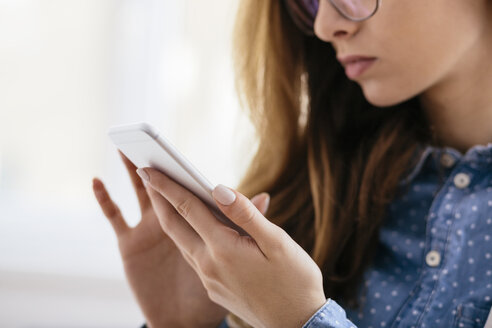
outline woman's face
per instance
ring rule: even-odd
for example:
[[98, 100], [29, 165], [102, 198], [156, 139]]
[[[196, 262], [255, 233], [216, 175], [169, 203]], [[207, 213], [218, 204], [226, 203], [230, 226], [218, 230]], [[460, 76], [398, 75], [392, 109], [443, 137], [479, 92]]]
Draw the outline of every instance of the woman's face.
[[[477, 64], [478, 54], [483, 47], [483, 40], [489, 39], [492, 1], [480, 0], [382, 0], [380, 8], [374, 16], [363, 22], [353, 22], [342, 17], [328, 0], [320, 0], [318, 13], [314, 25], [314, 32], [319, 39], [331, 43], [339, 57], [350, 55], [360, 55], [370, 57], [378, 57], [376, 61], [358, 77], [353, 78], [361, 87], [367, 100], [374, 105], [383, 107], [393, 105], [409, 99], [425, 91], [445, 83], [462, 70], [465, 71]], [[489, 62], [481, 64], [489, 66]]]

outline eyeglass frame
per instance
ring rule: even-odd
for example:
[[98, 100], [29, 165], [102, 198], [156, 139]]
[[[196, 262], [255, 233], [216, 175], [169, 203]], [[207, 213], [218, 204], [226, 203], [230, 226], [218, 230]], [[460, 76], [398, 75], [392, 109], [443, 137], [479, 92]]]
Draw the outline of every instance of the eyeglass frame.
[[[382, 0], [376, 0], [376, 6], [373, 11], [369, 16], [359, 19], [354, 19], [349, 17], [345, 14], [343, 13], [341, 9], [336, 6], [334, 0], [330, 0], [330, 2], [332, 5], [339, 13], [341, 15], [345, 18], [352, 21], [357, 22], [363, 21], [368, 19], [372, 17], [378, 10], [380, 6]], [[318, 0], [321, 1], [323, 0]]]
[[[331, 5], [333, 6], [342, 17], [351, 21], [358, 22], [364, 21], [370, 18], [375, 15], [376, 11], [377, 12], [381, 5], [382, 0], [376, 0], [376, 6], [372, 13], [368, 16], [363, 18], [357, 19], [356, 19], [349, 17], [335, 4], [334, 0], [329, 0]], [[312, 31], [308, 32], [301, 27], [296, 21], [295, 15], [292, 12], [291, 7], [288, 2], [288, 0], [284, 1], [288, 11], [294, 22], [303, 33], [310, 35], [314, 35], [314, 31]], [[319, 10], [319, 1], [323, 1], [322, 0], [318, 0], [318, 9], [316, 10]], [[314, 17], [313, 22], [313, 29], [314, 27], [314, 21], [316, 17]]]

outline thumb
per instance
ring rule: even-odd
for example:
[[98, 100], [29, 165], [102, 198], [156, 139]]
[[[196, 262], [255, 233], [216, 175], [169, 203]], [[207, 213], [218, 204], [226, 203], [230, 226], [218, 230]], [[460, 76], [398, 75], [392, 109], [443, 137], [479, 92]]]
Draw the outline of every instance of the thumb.
[[[265, 218], [258, 208], [245, 196], [238, 192], [220, 184], [213, 189], [212, 194], [220, 210], [233, 222], [249, 234], [256, 242], [265, 255], [268, 251], [269, 245], [276, 242], [278, 234], [278, 227]], [[258, 197], [265, 197], [260, 194]]]
[[269, 194], [265, 192], [258, 194], [251, 198], [251, 201], [260, 212], [261, 212], [264, 216], [267, 211], [269, 206], [270, 198]]

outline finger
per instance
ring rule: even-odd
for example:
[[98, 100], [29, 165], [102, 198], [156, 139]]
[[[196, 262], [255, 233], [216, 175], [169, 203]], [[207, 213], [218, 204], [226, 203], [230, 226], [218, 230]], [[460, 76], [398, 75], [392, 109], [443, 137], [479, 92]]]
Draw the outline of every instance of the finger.
[[263, 192], [254, 196], [251, 200], [251, 201], [255, 206], [264, 216], [267, 211], [269, 206], [270, 197], [268, 193]]
[[147, 209], [151, 206], [151, 203], [141, 179], [136, 172], [137, 168], [119, 149], [118, 152], [128, 172], [133, 186], [137, 196], [142, 216]]
[[192, 257], [199, 256], [197, 255], [204, 250], [205, 246], [203, 241], [194, 229], [190, 226], [188, 222], [182, 218], [180, 214], [176, 211], [172, 204], [157, 191], [150, 186], [147, 186], [147, 191], [162, 228], [167, 235], [171, 238], [178, 248]]
[[93, 191], [98, 202], [103, 211], [104, 214], [111, 224], [117, 236], [119, 236], [130, 229], [123, 217], [120, 210], [116, 204], [112, 200], [103, 183], [99, 179], [95, 178], [93, 180]]
[[164, 174], [152, 168], [145, 168], [137, 171], [143, 175], [147, 174], [151, 187], [168, 200], [178, 214], [185, 219], [207, 245], [211, 246], [216, 245], [220, 238], [216, 237], [219, 233], [224, 232], [230, 233], [230, 229], [223, 224], [215, 217], [207, 206], [196, 196], [191, 192]]
[[229, 219], [247, 232], [255, 241], [265, 255], [268, 255], [268, 251], [271, 246], [277, 244], [278, 246], [279, 227], [267, 220], [248, 198], [240, 193], [225, 186], [219, 184], [214, 189], [212, 194], [219, 208]]

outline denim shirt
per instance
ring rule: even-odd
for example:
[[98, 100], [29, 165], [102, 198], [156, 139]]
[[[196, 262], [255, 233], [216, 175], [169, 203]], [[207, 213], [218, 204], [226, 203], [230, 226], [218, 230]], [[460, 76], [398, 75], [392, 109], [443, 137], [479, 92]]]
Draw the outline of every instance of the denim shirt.
[[[462, 327], [466, 328], [483, 327], [492, 305], [492, 143], [472, 147], [464, 154], [451, 147], [439, 148], [429, 145], [421, 145], [417, 164], [399, 183], [403, 191], [387, 208], [385, 220], [380, 230], [378, 249], [372, 264], [364, 273], [364, 280], [358, 294], [361, 307], [357, 309], [346, 308], [331, 298], [304, 324], [303, 328], [329, 328], [423, 327]], [[228, 328], [225, 319], [219, 327]]]

